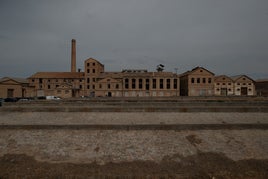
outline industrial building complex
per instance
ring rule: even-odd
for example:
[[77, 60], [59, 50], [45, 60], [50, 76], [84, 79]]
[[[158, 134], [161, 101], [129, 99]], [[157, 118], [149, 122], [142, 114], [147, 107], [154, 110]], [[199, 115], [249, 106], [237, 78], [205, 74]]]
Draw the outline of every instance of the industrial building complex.
[[179, 74], [171, 72], [165, 72], [160, 64], [155, 72], [150, 72], [145, 69], [124, 69], [120, 72], [105, 72], [104, 64], [93, 58], [86, 59], [84, 62], [84, 71], [77, 70], [76, 65], [76, 42], [73, 38], [72, 42], [71, 55], [71, 68], [70, 72], [37, 72], [28, 78], [26, 79], [11, 78], [7, 77], [0, 79], [0, 98], [17, 97], [29, 97], [52, 96], [57, 96], [63, 98], [71, 98], [84, 96], [93, 97], [159, 97], [182, 96], [251, 96], [258, 95], [255, 88], [256, 82], [246, 75], [242, 75], [231, 77], [225, 75], [217, 76], [212, 72], [202, 67], [197, 67], [182, 74]]

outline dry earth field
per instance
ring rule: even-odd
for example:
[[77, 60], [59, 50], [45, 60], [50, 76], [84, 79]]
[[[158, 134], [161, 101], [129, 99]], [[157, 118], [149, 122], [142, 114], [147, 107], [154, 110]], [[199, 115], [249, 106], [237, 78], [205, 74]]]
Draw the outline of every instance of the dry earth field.
[[192, 113], [170, 112], [35, 112], [9, 112], [2, 110], [0, 114], [0, 178], [147, 178], [268, 178], [268, 112], [196, 112]]

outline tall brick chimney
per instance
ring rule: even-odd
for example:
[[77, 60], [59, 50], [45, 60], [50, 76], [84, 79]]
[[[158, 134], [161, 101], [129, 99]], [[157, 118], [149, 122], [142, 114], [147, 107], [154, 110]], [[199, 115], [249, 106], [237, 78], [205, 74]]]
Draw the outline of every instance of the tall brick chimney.
[[71, 55], [71, 72], [76, 72], [76, 40], [74, 39], [72, 39]]

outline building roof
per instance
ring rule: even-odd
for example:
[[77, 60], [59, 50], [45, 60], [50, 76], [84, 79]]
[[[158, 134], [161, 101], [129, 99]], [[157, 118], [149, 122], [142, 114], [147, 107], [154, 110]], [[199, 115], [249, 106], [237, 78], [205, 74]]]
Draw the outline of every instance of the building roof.
[[[126, 71], [124, 72], [104, 72], [99, 74], [98, 78], [105, 78], [109, 77], [114, 78], [127, 78], [131, 77], [135, 78], [144, 77], [174, 77], [177, 75], [175, 74], [171, 72], [134, 72]], [[180, 77], [179, 76], [179, 75], [176, 76]]]
[[27, 79], [23, 78], [9, 77], [4, 77], [0, 79], [0, 83], [10, 80], [14, 81], [18, 83], [28, 83]]
[[217, 81], [218, 79], [225, 78], [231, 80], [229, 81], [233, 81], [233, 79], [232, 78], [225, 75], [218, 75], [220, 76], [215, 76], [214, 80]]
[[268, 79], [259, 79], [257, 80], [255, 81], [257, 82], [268, 82]]
[[84, 72], [38, 72], [29, 77], [30, 78], [84, 78]]
[[253, 81], [255, 81], [246, 75], [238, 75], [236, 76], [231, 76], [230, 79], [231, 77], [233, 81], [237, 81], [239, 79], [243, 77], [247, 78]]
[[186, 73], [181, 74], [181, 76], [185, 76], [190, 74], [196, 71], [197, 70], [201, 69], [204, 70], [213, 75], [215, 75], [215, 74], [208, 70], [202, 67], [197, 66], [197, 67], [194, 68], [190, 71], [184, 72]]

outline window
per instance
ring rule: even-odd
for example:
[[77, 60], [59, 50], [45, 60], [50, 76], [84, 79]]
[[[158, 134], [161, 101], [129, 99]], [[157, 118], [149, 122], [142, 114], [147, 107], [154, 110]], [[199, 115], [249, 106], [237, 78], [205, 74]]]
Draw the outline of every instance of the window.
[[217, 83], [217, 85], [220, 85], [220, 83]]
[[50, 79], [48, 79], [48, 82], [50, 82]]
[[78, 80], [81, 82], [82, 82], [82, 79]]
[[208, 78], [208, 83], [211, 83], [212, 81], [212, 79], [210, 78]]
[[41, 77], [39, 80], [39, 83], [42, 83], [43, 81]]
[[197, 83], [200, 83], [200, 78], [197, 78]]
[[237, 88], [237, 91], [240, 91], [240, 88]]
[[60, 87], [58, 86], [60, 85], [56, 85], [56, 88]]
[[243, 83], [243, 85], [246, 85], [246, 83]]
[[176, 89], [177, 89], [177, 79], [174, 79], [173, 88]]
[[225, 85], [225, 83], [222, 84]]
[[48, 87], [49, 90], [51, 88], [49, 84]]
[[191, 83], [195, 83], [195, 79], [193, 78], [191, 78]]
[[129, 87], [129, 79], [125, 79], [125, 89], [128, 89]]
[[116, 89], [119, 89], [119, 84], [116, 84]]
[[32, 83], [33, 82], [36, 80], [32, 79]]
[[228, 83], [228, 85], [231, 85], [231, 83]]
[[251, 91], [250, 87], [248, 90], [249, 91]]
[[132, 79], [132, 89], [135, 89], [136, 87], [136, 79]]
[[167, 83], [166, 86], [167, 89], [170, 89], [170, 79], [167, 79], [166, 82]]
[[95, 66], [95, 63], [93, 61], [93, 66]]
[[231, 91], [230, 87], [228, 90], [229, 91]]
[[139, 89], [142, 89], [143, 87], [143, 83], [142, 85], [143, 80], [141, 79], [139, 79]]
[[87, 78], [87, 83], [90, 83], [90, 78]]
[[90, 63], [87, 63], [88, 68], [90, 65]]
[[96, 82], [96, 78], [93, 78], [93, 82]]
[[80, 85], [80, 89], [82, 89], [82, 85]]
[[153, 79], [153, 89], [156, 89], [156, 79]]
[[203, 72], [203, 70], [200, 70], [200, 72]]
[[163, 83], [163, 79], [160, 79], [160, 89], [163, 89], [163, 85], [164, 87]]
[[222, 79], [225, 80], [224, 76]]
[[92, 85], [92, 89], [95, 89], [95, 85]]
[[93, 73], [95, 73], [95, 69], [93, 69]]
[[251, 83], [248, 83], [248, 85], [251, 85]]
[[240, 85], [240, 83], [237, 83], [237, 85]]
[[111, 85], [109, 84], [107, 84], [107, 88], [110, 89], [111, 87]]
[[90, 73], [90, 69], [87, 69], [87, 73]]
[[87, 85], [87, 89], [90, 89], [90, 85]]
[[150, 82], [149, 81], [151, 80], [147, 79], [146, 80], [146, 90], [149, 90], [150, 88]]
[[203, 83], [206, 83], [206, 78], [203, 78]]

